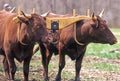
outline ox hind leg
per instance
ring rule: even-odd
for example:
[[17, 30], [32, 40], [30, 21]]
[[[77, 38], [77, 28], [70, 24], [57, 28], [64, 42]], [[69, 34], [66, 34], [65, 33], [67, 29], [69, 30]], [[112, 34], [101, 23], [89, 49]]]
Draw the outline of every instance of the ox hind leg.
[[48, 72], [48, 67], [50, 60], [52, 56], [52, 53], [49, 53], [51, 54], [47, 56], [45, 55], [46, 56], [42, 55], [42, 63], [44, 70], [43, 74], [44, 78], [44, 81], [49, 81]]
[[23, 68], [24, 77], [24, 81], [28, 81], [29, 69], [30, 61], [32, 57], [33, 56], [30, 56], [24, 59]]
[[13, 57], [11, 53], [6, 55], [9, 68], [9, 70], [11, 74], [9, 79], [12, 80], [14, 80], [15, 75], [16, 71], [16, 67], [14, 59], [14, 55]]
[[65, 65], [65, 54], [61, 53], [59, 55], [59, 68], [57, 76], [56, 75], [55, 81], [61, 81], [61, 73]]

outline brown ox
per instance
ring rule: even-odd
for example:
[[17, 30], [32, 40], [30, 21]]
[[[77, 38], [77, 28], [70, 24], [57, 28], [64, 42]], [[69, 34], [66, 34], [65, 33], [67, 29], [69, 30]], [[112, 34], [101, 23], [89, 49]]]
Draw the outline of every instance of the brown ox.
[[[59, 54], [59, 68], [58, 73], [56, 77], [56, 81], [61, 81], [61, 74], [63, 67], [64, 69], [65, 63], [65, 55], [67, 54], [71, 59], [76, 61], [75, 64], [75, 70], [76, 72], [75, 77], [75, 81], [80, 81], [79, 75], [81, 67], [82, 60], [86, 50], [87, 45], [90, 43], [98, 43], [107, 44], [111, 44], [111, 45], [116, 43], [118, 41], [109, 29], [107, 25], [106, 26], [106, 21], [104, 20], [99, 16], [95, 16], [93, 15], [91, 20], [83, 20], [76, 22], [76, 31], [75, 33], [78, 35], [76, 35], [78, 42], [80, 42], [85, 45], [80, 45], [76, 42], [74, 38], [74, 25], [72, 25], [63, 29], [60, 32], [59, 30], [60, 35], [60, 39], [59, 44], [56, 45], [52, 44], [48, 44], [50, 45], [43, 43], [45, 44], [40, 43], [39, 45], [41, 50], [42, 58], [42, 62], [44, 69], [44, 75], [43, 73], [44, 78], [46, 81], [49, 80], [48, 77], [48, 65], [53, 53], [55, 54]], [[47, 17], [62, 17], [64, 16], [57, 15], [53, 15], [49, 13]]]
[[[46, 25], [44, 19], [40, 16], [36, 14], [31, 14], [30, 16], [26, 16], [24, 13], [22, 16], [16, 16], [18, 15], [14, 13], [10, 13], [6, 12], [7, 13], [0, 13], [0, 54], [4, 55], [4, 59], [3, 62], [5, 74], [7, 79], [12, 80], [14, 80], [14, 76], [16, 71], [16, 67], [14, 59], [16, 58], [19, 62], [22, 62], [23, 60], [23, 67], [24, 77], [24, 81], [28, 81], [29, 67], [30, 61], [33, 54], [33, 49], [35, 42], [41, 41], [39, 42], [45, 42], [46, 38], [46, 37], [48, 34], [46, 29]], [[19, 22], [17, 24], [13, 19], [14, 17], [18, 17]]]

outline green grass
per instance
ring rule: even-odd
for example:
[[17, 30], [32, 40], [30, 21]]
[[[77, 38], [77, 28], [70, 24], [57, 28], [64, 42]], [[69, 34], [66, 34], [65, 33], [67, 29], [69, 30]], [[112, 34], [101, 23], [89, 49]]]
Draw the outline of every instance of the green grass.
[[100, 63], [90, 62], [88, 63], [84, 62], [83, 64], [84, 66], [89, 68], [93, 68], [106, 71], [117, 71], [115, 72], [120, 71], [120, 66], [116, 65], [114, 65], [107, 63], [103, 62], [105, 63]]
[[119, 48], [119, 44], [111, 45], [112, 46], [105, 44], [107, 45], [101, 44], [95, 44], [91, 43], [93, 44], [89, 44], [87, 48], [86, 55], [87, 56], [97, 56], [101, 58], [105, 58], [114, 59], [119, 59], [120, 57], [120, 53], [119, 52], [111, 53], [109, 52], [112, 50]]

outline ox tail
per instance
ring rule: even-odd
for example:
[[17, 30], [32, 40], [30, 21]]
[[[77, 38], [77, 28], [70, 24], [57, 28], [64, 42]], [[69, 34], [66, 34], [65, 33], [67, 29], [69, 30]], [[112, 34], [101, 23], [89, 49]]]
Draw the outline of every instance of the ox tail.
[[39, 45], [36, 45], [33, 50], [33, 56], [39, 49]]

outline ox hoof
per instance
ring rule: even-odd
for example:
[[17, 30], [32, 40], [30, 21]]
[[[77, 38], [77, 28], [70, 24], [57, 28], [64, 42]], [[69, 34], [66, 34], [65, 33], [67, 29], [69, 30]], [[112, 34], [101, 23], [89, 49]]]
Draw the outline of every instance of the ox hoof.
[[6, 78], [6, 81], [14, 81], [14, 80]]
[[54, 80], [57, 81], [61, 81], [61, 78], [58, 78], [58, 77]]

